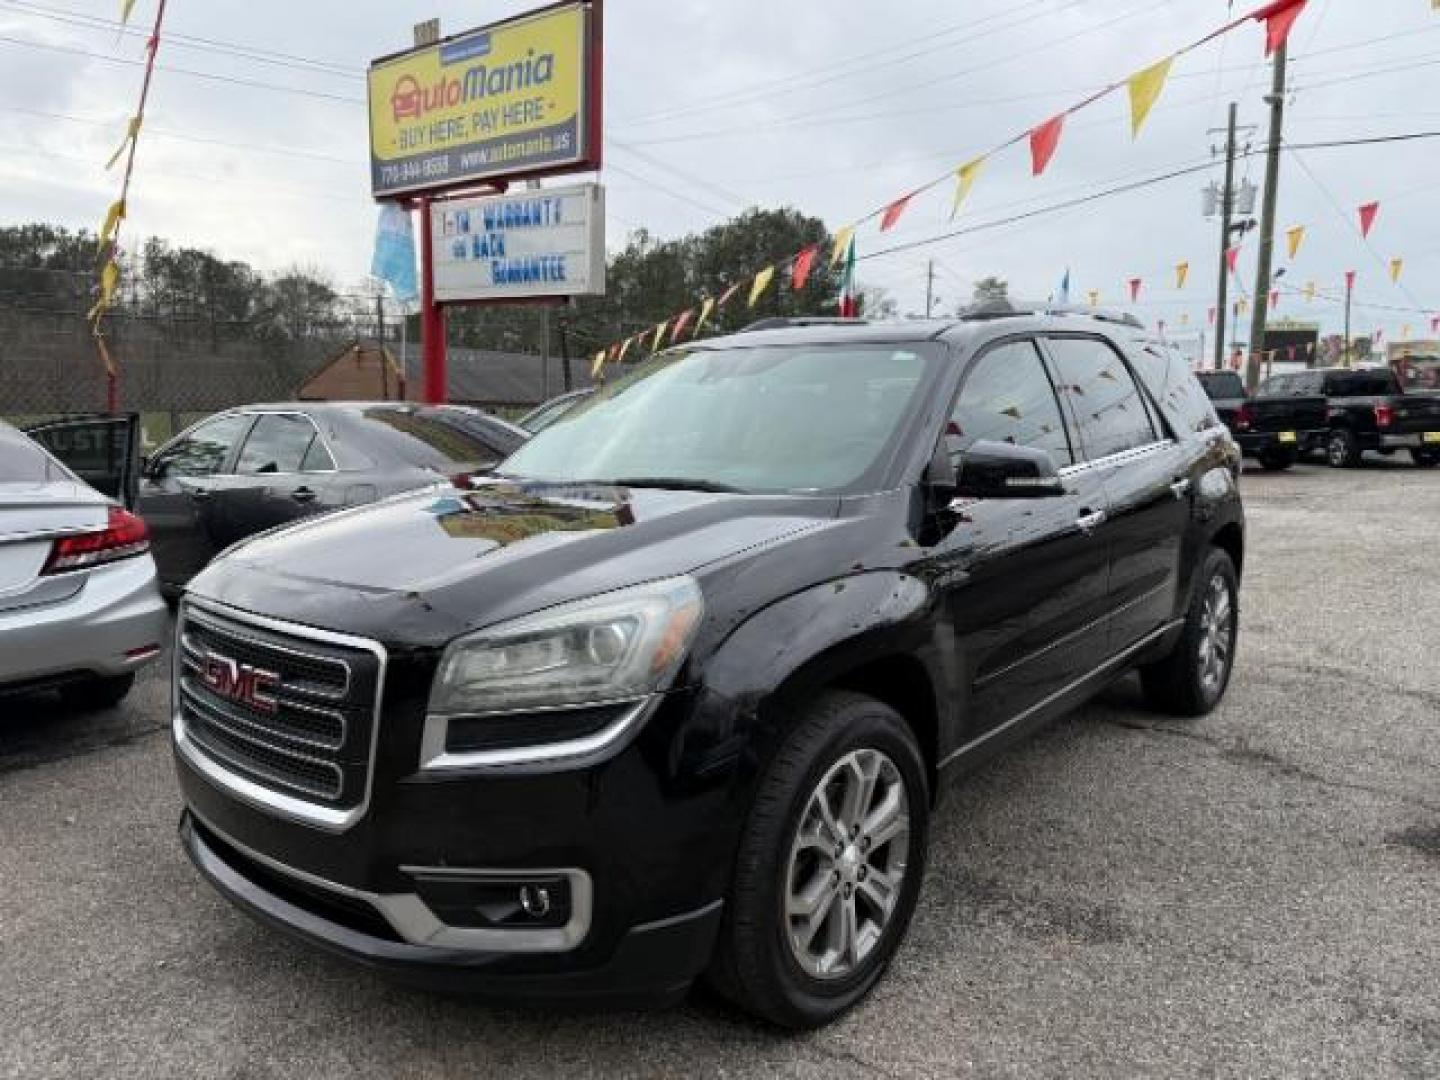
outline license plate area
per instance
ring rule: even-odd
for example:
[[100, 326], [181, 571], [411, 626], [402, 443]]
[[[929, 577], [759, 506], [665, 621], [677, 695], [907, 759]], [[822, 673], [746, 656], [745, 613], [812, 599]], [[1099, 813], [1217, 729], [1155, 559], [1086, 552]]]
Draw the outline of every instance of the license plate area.
[[1283, 431], [1278, 434], [1278, 440], [1280, 443], [1293, 444], [1297, 442], [1297, 434], [1292, 431]]
[[1440, 431], [1431, 431], [1423, 433], [1422, 441], [1427, 444], [1440, 444]]

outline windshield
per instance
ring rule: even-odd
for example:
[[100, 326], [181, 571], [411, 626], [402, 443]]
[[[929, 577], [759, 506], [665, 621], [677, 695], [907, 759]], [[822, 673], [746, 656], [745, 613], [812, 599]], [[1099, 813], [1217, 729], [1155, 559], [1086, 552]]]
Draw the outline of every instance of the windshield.
[[855, 485], [886, 462], [910, 407], [941, 353], [941, 346], [920, 343], [903, 346], [768, 346], [659, 356], [556, 421], [504, 462], [502, 473], [516, 478], [561, 482], [645, 482], [658, 487], [706, 487], [756, 492], [837, 490]]

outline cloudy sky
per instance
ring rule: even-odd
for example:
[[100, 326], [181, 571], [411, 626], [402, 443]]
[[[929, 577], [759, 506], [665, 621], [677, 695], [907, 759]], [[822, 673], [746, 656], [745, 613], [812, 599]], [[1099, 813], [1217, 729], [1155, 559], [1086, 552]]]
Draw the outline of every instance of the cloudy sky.
[[[792, 205], [839, 228], [1226, 21], [1226, 0], [725, 0], [609, 0], [606, 6], [607, 156], [611, 246], [640, 225], [663, 237], [703, 228], [749, 205]], [[413, 22], [438, 14], [448, 34], [534, 6], [517, 2], [172, 0], [130, 207], [129, 234], [155, 234], [274, 270], [295, 264], [324, 268], [341, 287], [359, 287], [367, 273], [377, 211], [368, 196], [363, 72], [369, 58], [407, 46]], [[957, 221], [950, 223], [948, 186], [918, 198], [896, 228], [881, 236], [873, 222], [858, 235], [862, 284], [886, 287], [908, 313], [924, 309], [927, 262], [933, 259], [938, 303], [951, 308], [986, 274], [1008, 278], [1013, 295], [1046, 297], [1069, 267], [1075, 299], [1092, 290], [1119, 304], [1132, 277], [1144, 279], [1138, 312], [1173, 329], [1203, 327], [1214, 295], [1219, 227], [1201, 216], [1201, 190], [1219, 168], [888, 255], [883, 251], [1208, 161], [1230, 99], [1261, 143], [1269, 78], [1260, 26], [1253, 24], [1181, 58], [1140, 138], [1131, 141], [1124, 94], [1116, 94], [1070, 119], [1049, 171], [1033, 180], [1023, 144], [991, 160]], [[116, 32], [117, 0], [0, 0], [0, 224], [39, 220], [96, 228], [119, 180], [103, 170], [138, 93], [144, 36]], [[1355, 331], [1429, 337], [1429, 310], [1440, 310], [1440, 139], [1292, 152], [1283, 159], [1278, 226], [1306, 225], [1306, 241], [1283, 281], [1337, 295], [1346, 269], [1357, 270]], [[1311, 143], [1440, 130], [1440, 16], [1427, 0], [1310, 0], [1293, 33], [1286, 140]], [[1338, 303], [1284, 295], [1278, 314], [1340, 326]], [[1359, 239], [1354, 208], [1375, 199], [1382, 207], [1368, 244]], [[1241, 259], [1241, 279], [1253, 286], [1253, 234]], [[1264, 162], [1256, 156], [1239, 167], [1258, 186]], [[156, 0], [138, 0], [135, 23], [149, 24]], [[1190, 262], [1188, 287], [1175, 289], [1174, 265]], [[1405, 258], [1400, 284], [1388, 281], [1387, 261]]]

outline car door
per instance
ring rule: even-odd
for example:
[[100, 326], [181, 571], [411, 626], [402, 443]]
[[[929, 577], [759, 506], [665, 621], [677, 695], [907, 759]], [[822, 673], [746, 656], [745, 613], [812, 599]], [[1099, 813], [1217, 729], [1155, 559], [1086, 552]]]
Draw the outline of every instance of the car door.
[[966, 713], [966, 740], [979, 738], [1048, 700], [1104, 659], [1103, 623], [1108, 566], [1105, 534], [1106, 492], [1095, 474], [1078, 466], [1078, 452], [1061, 410], [1051, 372], [1034, 339], [1019, 336], [991, 344], [970, 364], [953, 406], [946, 437], [955, 453], [978, 440], [1006, 441], [1047, 450], [1065, 478], [1067, 494], [1054, 498], [970, 501], [956, 506], [960, 520], [940, 544], [947, 579], [956, 582], [948, 598], [957, 647], [970, 692]]
[[260, 412], [241, 446], [232, 474], [216, 478], [212, 495], [212, 534], [220, 549], [263, 530], [282, 525], [333, 507], [331, 480], [335, 471], [334, 461], [313, 421], [306, 414], [295, 412]]
[[162, 448], [151, 459], [139, 484], [138, 510], [150, 529], [152, 550], [162, 583], [173, 587], [182, 585], [203, 568], [220, 548], [215, 519], [211, 504], [216, 486], [228, 476], [239, 448], [255, 418], [248, 413], [230, 413], [202, 422]]
[[1187, 449], [1164, 429], [1164, 421], [1134, 373], [1120, 346], [1101, 335], [1078, 334], [1048, 334], [1045, 344], [1054, 361], [1063, 396], [1077, 429], [1086, 469], [1103, 483], [1108, 498], [1109, 600], [1108, 641], [1113, 655], [1164, 625], [1175, 612], [1181, 546], [1195, 493]]
[[131, 510], [135, 506], [140, 468], [140, 427], [138, 413], [110, 416], [97, 415], [54, 420], [25, 428], [26, 433], [89, 485]]

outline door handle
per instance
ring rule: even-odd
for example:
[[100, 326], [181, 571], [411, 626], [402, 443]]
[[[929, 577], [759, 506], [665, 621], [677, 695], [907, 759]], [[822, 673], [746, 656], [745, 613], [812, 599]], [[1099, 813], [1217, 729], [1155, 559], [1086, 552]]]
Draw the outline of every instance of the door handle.
[[1081, 513], [1076, 519], [1076, 525], [1082, 533], [1090, 534], [1101, 524], [1106, 520], [1107, 516], [1105, 510]]
[[311, 489], [302, 486], [294, 490], [291, 494], [292, 499], [298, 502], [308, 502], [313, 501], [316, 497], [316, 493]]
[[1169, 487], [1176, 500], [1183, 499], [1190, 490], [1192, 481], [1188, 478], [1179, 478], [1170, 484]]
[[192, 500], [197, 501], [208, 501], [212, 496], [209, 490], [201, 488], [192, 488], [189, 493]]

